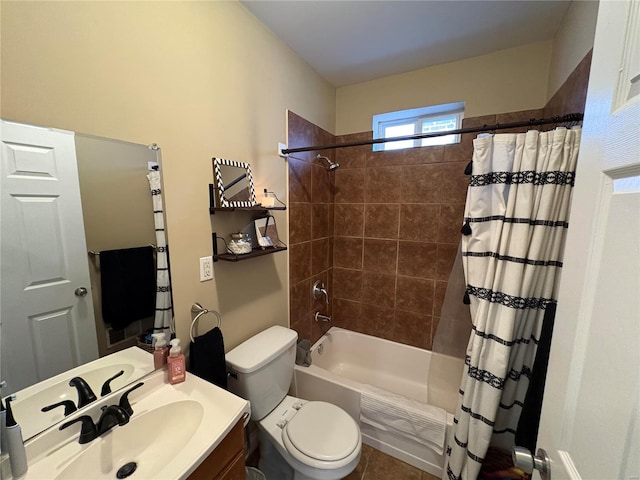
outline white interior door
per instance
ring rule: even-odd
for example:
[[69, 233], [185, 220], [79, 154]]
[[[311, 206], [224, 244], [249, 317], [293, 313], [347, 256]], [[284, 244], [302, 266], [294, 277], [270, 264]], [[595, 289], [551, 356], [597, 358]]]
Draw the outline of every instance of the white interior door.
[[1, 306], [0, 325], [2, 377], [8, 384], [2, 395], [8, 394], [98, 357], [96, 333], [91, 293], [73, 132], [55, 130], [1, 121], [1, 142]]
[[636, 1], [600, 1], [581, 146], [556, 317], [538, 443], [551, 456], [551, 479], [640, 479], [640, 252], [640, 3]]

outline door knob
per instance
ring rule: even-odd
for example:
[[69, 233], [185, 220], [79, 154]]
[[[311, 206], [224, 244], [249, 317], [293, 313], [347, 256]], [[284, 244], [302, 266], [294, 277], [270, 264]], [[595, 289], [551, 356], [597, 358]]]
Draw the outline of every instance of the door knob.
[[88, 291], [85, 287], [78, 287], [74, 292], [76, 296], [80, 297], [84, 297], [87, 295]]
[[512, 458], [514, 465], [522, 470], [526, 473], [531, 474], [534, 469], [539, 471], [542, 480], [551, 480], [550, 461], [546, 451], [540, 448], [535, 456], [526, 448], [515, 446], [512, 451]]

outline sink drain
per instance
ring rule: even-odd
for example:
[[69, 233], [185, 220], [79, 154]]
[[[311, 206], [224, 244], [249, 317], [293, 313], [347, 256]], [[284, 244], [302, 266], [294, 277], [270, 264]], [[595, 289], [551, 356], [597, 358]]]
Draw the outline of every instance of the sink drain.
[[137, 467], [137, 463], [135, 462], [129, 462], [121, 467], [117, 472], [116, 477], [119, 479], [124, 479], [128, 477], [134, 473], [136, 471]]

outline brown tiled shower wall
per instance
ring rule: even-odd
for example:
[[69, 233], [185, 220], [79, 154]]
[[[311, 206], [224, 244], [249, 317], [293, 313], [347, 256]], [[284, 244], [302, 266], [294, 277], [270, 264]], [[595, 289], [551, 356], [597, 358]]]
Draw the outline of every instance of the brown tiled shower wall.
[[[457, 144], [373, 153], [371, 145], [290, 155], [289, 160], [290, 306], [291, 326], [300, 336], [314, 342], [333, 325], [430, 350], [440, 314], [448, 279], [459, 243], [468, 178], [463, 172], [472, 156], [474, 134], [465, 134]], [[463, 119], [463, 127], [470, 127], [527, 120], [531, 118], [583, 111], [591, 56], [589, 53], [545, 108]], [[335, 137], [293, 113], [289, 113], [289, 148], [348, 142], [372, 138], [372, 131]], [[324, 282], [330, 294], [330, 306], [311, 298], [311, 288], [316, 279]], [[330, 173], [323, 163], [315, 158], [319, 153], [341, 164], [338, 170]], [[314, 321], [316, 311], [332, 316], [331, 324]]]

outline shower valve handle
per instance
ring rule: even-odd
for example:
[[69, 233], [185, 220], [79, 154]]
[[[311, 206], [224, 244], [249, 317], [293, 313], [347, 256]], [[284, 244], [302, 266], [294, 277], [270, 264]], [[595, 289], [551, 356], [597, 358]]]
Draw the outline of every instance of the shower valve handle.
[[312, 291], [312, 295], [314, 299], [318, 299], [322, 297], [324, 295], [326, 302], [327, 306], [329, 303], [329, 298], [327, 290], [326, 290], [323, 282], [319, 280], [314, 283]]

